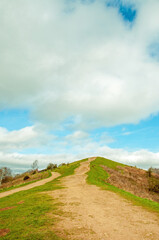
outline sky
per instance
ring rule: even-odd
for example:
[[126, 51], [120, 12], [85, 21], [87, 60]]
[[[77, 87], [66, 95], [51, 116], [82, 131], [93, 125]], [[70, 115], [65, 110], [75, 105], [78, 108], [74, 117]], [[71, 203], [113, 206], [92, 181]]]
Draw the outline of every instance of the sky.
[[22, 172], [30, 169], [33, 161], [38, 160], [40, 169], [45, 168], [49, 162], [57, 163], [70, 162], [92, 156], [101, 156], [130, 165], [146, 169], [150, 167], [159, 167], [159, 42], [159, 0], [153, 0], [30, 0], [0, 0], [0, 123], [0, 167], [6, 166], [11, 168], [14, 172]]

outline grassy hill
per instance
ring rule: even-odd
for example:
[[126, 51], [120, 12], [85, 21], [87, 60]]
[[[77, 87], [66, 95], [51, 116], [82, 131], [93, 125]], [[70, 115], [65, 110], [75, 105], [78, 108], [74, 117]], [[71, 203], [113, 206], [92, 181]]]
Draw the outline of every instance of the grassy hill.
[[[4, 198], [0, 199], [0, 239], [17, 240], [24, 240], [61, 239], [52, 231], [52, 227], [58, 220], [58, 216], [64, 214], [59, 210], [60, 202], [56, 204], [50, 195], [44, 193], [63, 188], [60, 182], [62, 178], [73, 174], [75, 169], [80, 166], [80, 163], [88, 159], [84, 159], [80, 161], [58, 167], [56, 171], [62, 175], [54, 180], [42, 186], [25, 191], [19, 192]], [[154, 173], [148, 174], [148, 172], [134, 167], [129, 166], [103, 158], [98, 157], [90, 163], [90, 171], [86, 174], [88, 175], [87, 180], [88, 184], [93, 184], [98, 186], [105, 190], [113, 191], [125, 198], [130, 200], [135, 204], [143, 206], [152, 211], [159, 212], [159, 203], [158, 198], [159, 194], [152, 188], [150, 188], [152, 184], [158, 184], [158, 176]], [[55, 214], [52, 216], [52, 212]]]

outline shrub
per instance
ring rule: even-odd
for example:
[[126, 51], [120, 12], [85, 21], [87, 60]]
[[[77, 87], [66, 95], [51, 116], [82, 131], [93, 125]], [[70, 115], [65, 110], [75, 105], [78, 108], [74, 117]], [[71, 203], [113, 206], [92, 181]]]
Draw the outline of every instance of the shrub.
[[36, 174], [37, 172], [35, 169], [32, 173], [32, 175]]
[[7, 177], [12, 177], [12, 173], [10, 168], [6, 167], [2, 167], [1, 169], [0, 167], [0, 186], [1, 184], [3, 179], [5, 179]]
[[49, 163], [47, 167], [48, 170], [51, 170], [57, 168], [57, 164]]
[[150, 178], [149, 179], [149, 191], [150, 191], [154, 192], [159, 193], [159, 179], [155, 178], [156, 177], [152, 177]]
[[150, 177], [152, 176], [152, 167], [150, 167], [147, 172], [149, 178]]
[[13, 180], [13, 177], [11, 176], [5, 176], [2, 180], [1, 184], [2, 182], [2, 184], [5, 183], [9, 182]]
[[24, 180], [26, 180], [30, 178], [27, 174], [23, 179]]
[[61, 163], [59, 166], [59, 167], [64, 166], [67, 164], [65, 163]]

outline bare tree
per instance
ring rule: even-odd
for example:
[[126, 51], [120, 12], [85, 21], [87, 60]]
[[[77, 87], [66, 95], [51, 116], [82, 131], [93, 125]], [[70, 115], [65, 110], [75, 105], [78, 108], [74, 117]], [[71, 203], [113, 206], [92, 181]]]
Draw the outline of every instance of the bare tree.
[[31, 166], [33, 170], [38, 170], [38, 160], [35, 160], [32, 164]]
[[3, 179], [5, 179], [7, 177], [11, 177], [12, 175], [11, 169], [7, 167], [3, 167], [1, 168], [0, 169], [0, 186], [1, 184]]

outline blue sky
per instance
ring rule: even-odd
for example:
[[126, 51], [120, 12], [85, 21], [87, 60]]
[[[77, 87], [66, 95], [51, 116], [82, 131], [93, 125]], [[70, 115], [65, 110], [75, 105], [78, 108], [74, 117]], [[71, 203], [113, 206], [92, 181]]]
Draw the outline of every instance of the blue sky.
[[[146, 149], [153, 152], [158, 152], [159, 150], [158, 140], [159, 136], [159, 115], [154, 115], [156, 116], [151, 116], [144, 120], [143, 120], [136, 124], [123, 124], [115, 126], [109, 127], [103, 127], [94, 129], [88, 131], [92, 138], [97, 142], [99, 142], [101, 135], [105, 133], [109, 139], [107, 145], [113, 148], [123, 148], [129, 151], [136, 151], [142, 149]], [[7, 129], [9, 131], [19, 130], [26, 127], [34, 125], [30, 118], [29, 111], [24, 109], [13, 109], [11, 110], [4, 110], [0, 112], [0, 126]], [[57, 135], [60, 139], [68, 135], [73, 133], [73, 130], [69, 129], [55, 129], [49, 132], [50, 135]], [[35, 153], [40, 152], [41, 154], [41, 149], [35, 149], [33, 148], [23, 152], [31, 153]], [[42, 152], [45, 151], [45, 153], [53, 153], [55, 152], [47, 147], [49, 146], [44, 146]], [[110, 143], [109, 141], [110, 137]], [[104, 146], [104, 141], [103, 144]]]
[[0, 40], [1, 61], [0, 82], [0, 166], [9, 166], [16, 172], [28, 170], [35, 159], [38, 159], [40, 168], [46, 167], [49, 162], [59, 163], [64, 162], [69, 162], [86, 157], [99, 155], [143, 168], [154, 167], [159, 167], [159, 93], [159, 19], [158, 15], [159, 5], [158, 0], [135, 1], [125, 0], [121, 1], [117, 0], [85, 1], [70, 0], [22, 1], [11, 2], [8, 0], [2, 0], [0, 6], [1, 15], [0, 20], [1, 33]]
[[109, 0], [111, 1], [106, 1], [106, 6], [109, 7], [116, 8], [123, 19], [123, 21], [131, 23], [134, 23], [135, 19], [137, 16], [137, 8], [136, 8], [134, 3], [132, 2], [134, 1], [127, 1], [127, 4], [125, 1], [115, 0]]
[[25, 109], [4, 109], [6, 110], [1, 110], [0, 115], [0, 126], [7, 129], [8, 131], [19, 130], [22, 128], [29, 126], [31, 126], [33, 123], [30, 118], [29, 113], [29, 111]]

